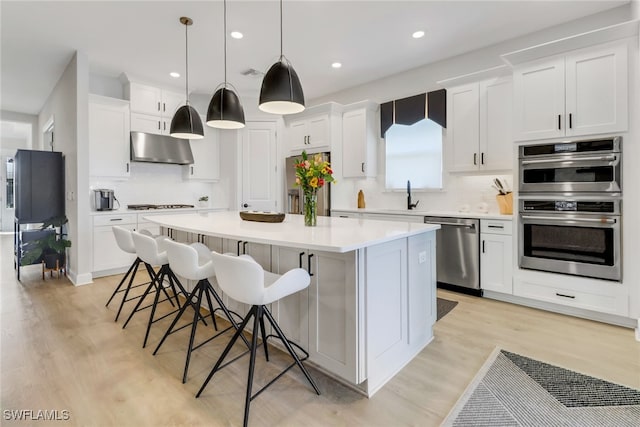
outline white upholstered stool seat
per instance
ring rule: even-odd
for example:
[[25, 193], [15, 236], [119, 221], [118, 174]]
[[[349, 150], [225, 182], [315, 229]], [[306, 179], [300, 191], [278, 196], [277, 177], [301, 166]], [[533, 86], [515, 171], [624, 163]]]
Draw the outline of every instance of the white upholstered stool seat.
[[[186, 244], [172, 241], [168, 241], [164, 243], [169, 264], [173, 272], [189, 280], [197, 281], [196, 285], [187, 298], [189, 304], [185, 304], [178, 313], [157, 346], [153, 354], [156, 354], [168, 336], [182, 328], [174, 328], [187, 309], [188, 305], [191, 305], [194, 310], [194, 316], [191, 325], [191, 333], [188, 347], [183, 375], [183, 383], [186, 382], [191, 355], [193, 351], [232, 328], [238, 329], [238, 322], [234, 319], [233, 314], [227, 308], [211, 283], [209, 279], [214, 278], [216, 274], [210, 249], [201, 243]], [[203, 318], [211, 316], [216, 333], [212, 337], [194, 346], [195, 337], [199, 317], [201, 317], [199, 310], [205, 299], [209, 309], [209, 315]], [[231, 325], [222, 331], [218, 331], [215, 315], [216, 311], [222, 311]], [[212, 298], [216, 301], [218, 308], [214, 308]], [[243, 337], [248, 348], [250, 343]]]
[[[282, 275], [275, 274], [264, 271], [261, 265], [251, 258], [230, 256], [212, 252], [212, 257], [218, 283], [224, 293], [235, 300], [252, 306], [239, 328], [230, 341], [196, 395], [199, 397], [215, 373], [222, 368], [222, 364], [238, 337], [243, 337], [242, 331], [252, 317], [254, 318], [247, 387], [245, 398], [244, 426], [248, 425], [250, 401], [279, 378], [292, 367], [297, 365], [301, 370], [315, 391], [319, 395], [319, 389], [302, 363], [308, 356], [307, 352], [296, 345], [299, 350], [303, 352], [305, 356], [301, 359], [293, 348], [291, 343], [284, 335], [266, 305], [302, 290], [310, 285], [310, 277], [307, 271], [301, 268], [295, 268]], [[254, 394], [252, 394], [252, 386], [256, 354], [258, 346], [258, 329], [260, 331], [267, 361], [269, 361], [264, 322], [265, 317], [269, 322], [276, 334], [268, 336], [279, 338], [294, 361], [281, 373]]]

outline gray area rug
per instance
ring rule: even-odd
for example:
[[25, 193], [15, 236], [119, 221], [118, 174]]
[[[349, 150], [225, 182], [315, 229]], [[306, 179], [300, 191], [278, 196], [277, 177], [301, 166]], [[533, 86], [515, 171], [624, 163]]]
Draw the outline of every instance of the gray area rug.
[[468, 387], [444, 421], [442, 426], [556, 426], [597, 427], [609, 426], [616, 427], [640, 427], [640, 391], [572, 371], [502, 350], [496, 349]]
[[441, 298], [437, 298], [437, 321], [438, 321], [451, 311], [458, 303], [457, 301], [446, 300], [446, 299]]

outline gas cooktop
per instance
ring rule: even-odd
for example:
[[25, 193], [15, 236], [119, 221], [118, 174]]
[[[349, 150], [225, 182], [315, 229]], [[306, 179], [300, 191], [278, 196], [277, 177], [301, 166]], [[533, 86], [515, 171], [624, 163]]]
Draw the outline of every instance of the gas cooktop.
[[171, 209], [190, 208], [194, 208], [194, 205], [182, 204], [163, 204], [159, 205], [151, 204], [135, 204], [131, 205], [127, 205], [127, 208], [133, 210], [140, 210], [163, 209]]

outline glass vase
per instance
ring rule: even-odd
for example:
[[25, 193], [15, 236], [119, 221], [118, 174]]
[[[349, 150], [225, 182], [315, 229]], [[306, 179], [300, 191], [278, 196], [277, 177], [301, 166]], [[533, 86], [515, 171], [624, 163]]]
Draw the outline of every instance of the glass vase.
[[317, 226], [317, 193], [304, 193], [304, 222], [305, 226]]

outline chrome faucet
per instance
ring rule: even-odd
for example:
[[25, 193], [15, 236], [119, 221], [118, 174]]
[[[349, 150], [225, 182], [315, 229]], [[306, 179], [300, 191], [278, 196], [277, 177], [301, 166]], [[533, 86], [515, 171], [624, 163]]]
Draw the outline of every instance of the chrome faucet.
[[410, 210], [411, 210], [417, 207], [419, 203], [419, 199], [415, 204], [412, 203], [411, 198], [411, 185], [409, 179], [407, 182], [407, 209]]

